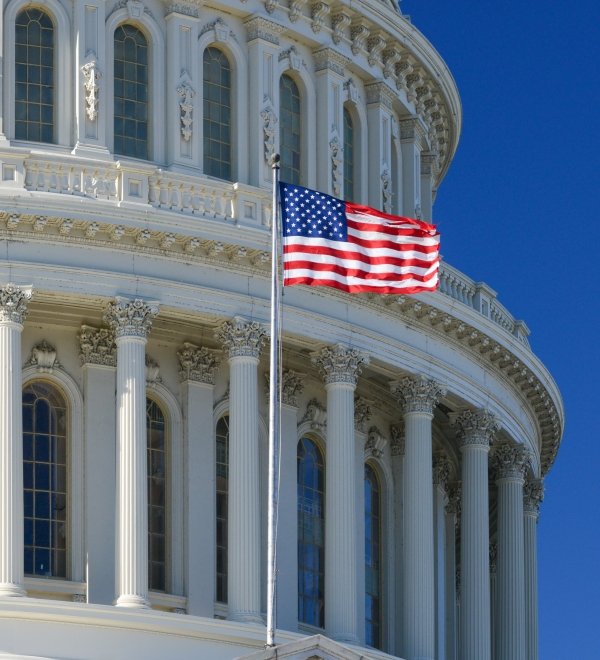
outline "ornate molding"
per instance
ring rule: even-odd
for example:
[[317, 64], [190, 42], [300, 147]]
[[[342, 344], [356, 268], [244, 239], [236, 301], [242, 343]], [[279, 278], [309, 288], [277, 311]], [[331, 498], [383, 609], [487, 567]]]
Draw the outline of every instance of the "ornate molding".
[[179, 104], [180, 112], [181, 134], [185, 142], [189, 142], [192, 137], [193, 131], [193, 110], [194, 108], [193, 99], [196, 93], [191, 84], [191, 80], [188, 73], [184, 71], [181, 76], [180, 81], [176, 89], [178, 96], [180, 99]]
[[288, 64], [287, 68], [295, 71], [299, 71], [302, 65], [306, 66], [305, 65], [295, 45], [293, 45], [286, 49], [280, 52], [278, 59], [279, 62], [282, 62], [287, 59], [288, 60]]
[[381, 183], [382, 203], [384, 212], [391, 213], [392, 209], [392, 189], [391, 178], [389, 169], [385, 166], [381, 174]]
[[116, 366], [116, 347], [114, 335], [108, 328], [97, 328], [85, 325], [82, 325], [78, 336], [80, 343], [80, 359], [82, 364], [93, 364], [114, 367]]
[[311, 429], [321, 431], [325, 431], [327, 423], [327, 413], [325, 408], [315, 397], [307, 403], [306, 411], [299, 424], [309, 423]]
[[372, 417], [372, 407], [373, 401], [364, 398], [359, 396], [354, 396], [354, 422], [355, 430], [362, 433], [366, 433], [366, 424]]
[[27, 315], [27, 304], [32, 296], [32, 286], [20, 286], [9, 283], [0, 288], [0, 323], [12, 322], [22, 325]]
[[381, 34], [377, 34], [370, 36], [367, 42], [367, 49], [369, 54], [368, 59], [369, 66], [374, 66], [382, 64], [381, 56], [387, 44], [386, 41]]
[[221, 18], [219, 17], [214, 20], [206, 24], [202, 29], [199, 36], [201, 36], [210, 31], [214, 31], [214, 42], [227, 42], [232, 32], [226, 22]]
[[218, 351], [208, 349], [204, 347], [200, 347], [190, 342], [185, 342], [182, 347], [177, 353], [179, 364], [179, 377], [182, 382], [189, 380], [214, 385], [216, 372], [220, 365], [220, 359]]
[[376, 83], [371, 83], [365, 86], [367, 98], [367, 104], [377, 103], [390, 110], [392, 110], [395, 95], [392, 89], [384, 82], [374, 82]]
[[492, 441], [494, 434], [499, 430], [500, 426], [499, 422], [489, 410], [465, 410], [459, 413], [450, 414], [450, 421], [452, 425], [457, 427], [457, 436], [460, 447], [473, 445], [489, 447]]
[[103, 77], [99, 69], [95, 52], [91, 51], [87, 54], [86, 63], [82, 65], [81, 70], [84, 77], [84, 87], [83, 85], [86, 106], [85, 110], [87, 116], [90, 121], [95, 121], [98, 115], [99, 92], [100, 94], [99, 80]]
[[301, 394], [304, 388], [304, 382], [305, 374], [288, 369], [282, 371], [281, 380], [281, 402], [286, 405], [297, 407], [298, 403], [297, 397]]
[[340, 198], [342, 194], [342, 164], [343, 160], [342, 153], [342, 145], [336, 132], [329, 143], [330, 151], [331, 167], [332, 189], [333, 195]]
[[165, 7], [165, 16], [176, 13], [191, 18], [198, 19], [200, 16], [200, 12], [198, 7], [192, 4], [181, 2], [172, 2]]
[[251, 357], [257, 359], [259, 358], [263, 346], [266, 340], [267, 334], [265, 326], [257, 322], [247, 320], [241, 317], [235, 317], [230, 321], [225, 322], [215, 331], [215, 338], [221, 342], [228, 353], [229, 360], [236, 357]]
[[401, 57], [401, 53], [398, 48], [394, 46], [390, 46], [384, 50], [382, 55], [383, 61], [384, 66], [383, 71], [384, 78], [391, 78], [395, 77], [396, 65], [400, 61]]
[[366, 40], [369, 35], [370, 31], [368, 26], [361, 22], [351, 24], [350, 36], [351, 34], [351, 50], [354, 55], [358, 55], [360, 51], [364, 49]]
[[352, 78], [348, 78], [348, 80], [344, 84], [345, 100], [352, 103], [357, 104], [359, 98], [358, 94], [358, 90]]
[[251, 18], [247, 21], [245, 23], [247, 31], [247, 41], [250, 42], [256, 39], [260, 39], [274, 45], [279, 46], [279, 35], [286, 30], [284, 27], [265, 18], [258, 16]]
[[302, 10], [307, 1], [308, 0], [290, 0], [289, 7], [289, 20], [294, 23], [300, 18], [302, 14]]
[[33, 346], [30, 356], [26, 364], [28, 366], [35, 366], [38, 372], [43, 373], [52, 373], [53, 369], [60, 366], [60, 364], [56, 358], [57, 354], [56, 348], [44, 339], [40, 342]]
[[369, 357], [356, 349], [349, 348], [341, 344], [336, 344], [335, 346], [323, 348], [320, 352], [313, 354], [312, 359], [313, 363], [317, 365], [324, 379], [326, 384], [341, 383], [348, 383], [355, 386], [363, 367], [369, 363]]
[[382, 458], [387, 442], [387, 440], [376, 426], [371, 426], [369, 429], [367, 439], [365, 443], [365, 459], [371, 457], [378, 459]]
[[496, 480], [506, 479], [517, 480], [523, 480], [529, 463], [529, 452], [521, 445], [510, 445], [506, 443], [495, 446], [492, 456], [492, 463], [496, 471]]
[[332, 40], [336, 45], [340, 43], [344, 37], [345, 31], [351, 23], [351, 16], [343, 11], [337, 13], [332, 16]]
[[446, 455], [442, 453], [434, 455], [433, 460], [432, 474], [433, 476], [433, 484], [440, 486], [443, 490], [447, 491], [447, 485], [452, 469], [452, 464]]
[[330, 12], [330, 6], [324, 2], [319, 0], [311, 5], [311, 16], [312, 20], [311, 25], [312, 31], [316, 34], [320, 32], [324, 24], [325, 19]]
[[159, 305], [154, 301], [145, 301], [139, 298], [133, 299], [129, 299], [122, 297], [116, 297], [115, 301], [110, 302], [104, 315], [104, 320], [114, 332], [116, 339], [131, 336], [146, 338], [151, 328], [154, 317], [159, 313]]
[[269, 103], [262, 111], [260, 116], [263, 122], [263, 132], [264, 154], [265, 161], [269, 162], [275, 150], [275, 142], [278, 119], [271, 105]]
[[405, 453], [405, 433], [404, 426], [398, 425], [390, 425], [391, 448], [391, 452], [392, 456], [403, 456]]
[[319, 72], [325, 70], [329, 70], [343, 77], [350, 60], [330, 48], [323, 48], [313, 53], [315, 72]]
[[539, 516], [541, 502], [544, 500], [544, 487], [543, 480], [539, 479], [532, 479], [526, 481], [524, 485], [524, 513], [534, 514], [536, 517]]
[[405, 413], [419, 412], [433, 414], [433, 411], [438, 402], [446, 393], [446, 388], [435, 381], [424, 376], [416, 376], [414, 377], [406, 377], [401, 380], [390, 383], [390, 388], [393, 395], [397, 398]]

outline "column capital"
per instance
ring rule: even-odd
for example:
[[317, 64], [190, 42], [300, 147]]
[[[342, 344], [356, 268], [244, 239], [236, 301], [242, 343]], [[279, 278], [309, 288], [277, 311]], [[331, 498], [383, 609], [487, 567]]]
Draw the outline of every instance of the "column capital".
[[259, 39], [270, 43], [276, 46], [279, 46], [279, 36], [285, 31], [284, 27], [274, 22], [260, 16], [251, 16], [245, 23], [247, 31], [247, 41], [250, 42]]
[[177, 353], [180, 368], [179, 373], [181, 382], [189, 380], [207, 384], [214, 386], [215, 374], [219, 367], [220, 363], [220, 358], [217, 351], [211, 350], [204, 347], [200, 347], [189, 342], [185, 342], [182, 347]]
[[427, 378], [423, 376], [417, 376], [415, 377], [406, 377], [398, 381], [394, 381], [390, 383], [390, 388], [392, 393], [398, 400], [403, 409], [403, 413], [420, 412], [433, 414], [433, 409], [438, 402], [446, 393], [446, 389], [436, 381]]
[[82, 364], [92, 364], [108, 366], [112, 367], [116, 366], [116, 347], [114, 335], [110, 329], [102, 327], [98, 328], [85, 325], [82, 325], [78, 336], [80, 343], [80, 359]]
[[10, 283], [0, 287], [0, 323], [12, 322], [13, 323], [23, 324], [27, 313], [27, 304], [32, 296], [32, 286], [21, 286]]
[[461, 448], [467, 446], [479, 446], [489, 448], [494, 434], [501, 427], [493, 414], [487, 410], [480, 409], [475, 411], [469, 410], [465, 410], [459, 413], [452, 414], [450, 417], [451, 424], [457, 428], [457, 436]]
[[222, 342], [228, 354], [228, 358], [231, 359], [237, 357], [250, 357], [258, 359], [267, 336], [266, 329], [264, 325], [257, 322], [247, 320], [241, 317], [236, 316], [230, 321], [225, 322], [215, 331], [215, 338]]
[[442, 454], [435, 454], [433, 458], [433, 467], [432, 472], [433, 480], [433, 484], [441, 487], [445, 491], [447, 490], [446, 486], [449, 479], [452, 466], [450, 461], [445, 454], [441, 453]]
[[335, 383], [347, 383], [355, 386], [363, 366], [369, 364], [369, 357], [365, 354], [356, 349], [349, 348], [341, 344], [336, 344], [335, 346], [325, 347], [319, 352], [312, 355], [312, 360], [318, 367], [327, 385]]
[[497, 480], [506, 479], [518, 479], [523, 480], [528, 466], [529, 454], [525, 447], [518, 445], [513, 446], [506, 443], [496, 446], [492, 455], [492, 463], [496, 469], [496, 476]]
[[140, 298], [130, 299], [118, 296], [114, 301], [110, 302], [104, 315], [104, 320], [114, 332], [116, 339], [123, 337], [134, 337], [147, 338], [154, 318], [158, 314], [159, 308], [158, 303], [154, 301], [146, 301]]
[[539, 479], [534, 479], [530, 480], [527, 480], [524, 485], [524, 513], [534, 514], [536, 517], [539, 516], [540, 505], [544, 497], [544, 487], [543, 480]]
[[324, 70], [329, 70], [342, 77], [344, 76], [350, 60], [333, 49], [325, 47], [313, 52], [315, 64], [315, 72], [320, 72]]

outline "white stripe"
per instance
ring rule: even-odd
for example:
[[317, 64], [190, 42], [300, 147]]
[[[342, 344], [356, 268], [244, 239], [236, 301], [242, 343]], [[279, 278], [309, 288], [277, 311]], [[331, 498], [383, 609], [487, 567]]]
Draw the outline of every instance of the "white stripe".
[[396, 235], [392, 235], [383, 232], [369, 231], [360, 231], [348, 226], [346, 234], [354, 236], [364, 241], [378, 241], [385, 240], [399, 244], [416, 244], [426, 246], [436, 246], [440, 244], [439, 236], [435, 237], [427, 237]]
[[408, 287], [419, 286], [433, 289], [437, 286], [438, 277], [433, 277], [430, 281], [425, 282], [420, 279], [412, 279], [394, 281], [376, 280], [369, 280], [353, 276], [346, 276], [331, 272], [320, 272], [304, 269], [294, 269], [290, 270], [286, 270], [284, 280], [307, 277], [313, 280], [320, 281], [335, 281], [349, 286], [356, 285], [363, 285], [382, 288], [385, 287]]
[[369, 264], [361, 261], [346, 258], [342, 260], [330, 255], [318, 255], [299, 253], [293, 253], [289, 254], [284, 254], [284, 261], [286, 268], [294, 268], [288, 264], [300, 261], [308, 261], [312, 263], [340, 265], [347, 269], [360, 269], [372, 273], [391, 273], [400, 274], [413, 273], [417, 275], [425, 276], [437, 270], [439, 264], [437, 260], [427, 268], [416, 266], [399, 266], [387, 263], [377, 264]]
[[[305, 246], [324, 247], [330, 249], [344, 252], [361, 254], [368, 257], [390, 257], [402, 259], [409, 259], [413, 258], [432, 262], [438, 259], [438, 252], [433, 252], [427, 253], [416, 250], [381, 248], [368, 248], [352, 243], [321, 238], [307, 238], [299, 236], [289, 236], [284, 238], [283, 242], [284, 246]], [[309, 258], [313, 259], [317, 256], [322, 255], [310, 255]], [[340, 259], [345, 258], [341, 254]]]

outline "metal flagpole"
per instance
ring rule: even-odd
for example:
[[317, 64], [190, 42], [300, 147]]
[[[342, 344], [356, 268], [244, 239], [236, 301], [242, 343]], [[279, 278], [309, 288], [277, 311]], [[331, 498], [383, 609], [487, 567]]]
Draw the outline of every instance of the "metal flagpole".
[[279, 375], [279, 324], [280, 302], [278, 202], [279, 154], [273, 154], [271, 161], [273, 187], [272, 196], [272, 245], [270, 345], [269, 423], [269, 466], [268, 489], [268, 554], [267, 615], [267, 647], [275, 647], [277, 596], [277, 565], [276, 550], [279, 482], [280, 426]]

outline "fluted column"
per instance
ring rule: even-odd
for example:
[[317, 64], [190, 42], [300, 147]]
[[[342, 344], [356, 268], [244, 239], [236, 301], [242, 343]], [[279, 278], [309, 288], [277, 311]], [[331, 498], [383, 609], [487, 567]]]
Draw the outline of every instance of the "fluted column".
[[492, 543], [489, 548], [490, 574], [490, 610], [491, 632], [491, 652], [492, 660], [495, 660], [496, 656], [496, 625], [497, 581], [497, 547], [496, 543]]
[[537, 585], [537, 526], [540, 504], [543, 499], [544, 490], [542, 480], [530, 480], [525, 483], [524, 488], [524, 540], [525, 562], [525, 618], [526, 640], [526, 660], [538, 660], [539, 651], [538, 646], [538, 608]]
[[404, 657], [408, 660], [432, 660], [435, 656], [435, 621], [432, 464], [432, 429], [433, 409], [440, 398], [445, 394], [445, 390], [437, 383], [424, 377], [408, 377], [390, 384], [392, 392], [396, 395], [403, 410], [405, 423], [404, 502], [404, 596], [402, 606], [403, 611]]
[[523, 490], [524, 478], [528, 455], [523, 446], [510, 446], [505, 444], [497, 447], [494, 453], [494, 463], [497, 469], [496, 482], [498, 491], [497, 554], [497, 603], [496, 660], [525, 660], [525, 604], [524, 557]]
[[32, 296], [32, 288], [8, 284], [0, 288], [0, 597], [25, 595], [23, 557], [24, 553], [23, 510], [22, 410], [21, 335], [27, 310], [27, 302]]
[[259, 449], [258, 426], [258, 391], [257, 374], [260, 352], [266, 337], [265, 327], [236, 316], [232, 321], [225, 322], [217, 331], [216, 336], [222, 343], [228, 356], [230, 375], [229, 477], [228, 510], [228, 596], [229, 618], [233, 620], [261, 622], [261, 554]]
[[357, 643], [359, 638], [357, 608], [356, 549], [357, 516], [356, 465], [354, 423], [354, 393], [358, 376], [363, 365], [368, 362], [368, 357], [356, 350], [340, 345], [325, 348], [313, 358], [321, 371], [325, 381], [327, 394], [326, 498], [325, 551], [325, 622], [328, 635], [336, 640]]
[[448, 499], [446, 491], [446, 485], [450, 476], [451, 464], [447, 457], [443, 454], [434, 456], [433, 467], [433, 494], [434, 516], [434, 555], [435, 577], [436, 645], [436, 660], [446, 660], [446, 641], [447, 633], [446, 624], [447, 620], [446, 609], [447, 604], [446, 595], [447, 582], [446, 577], [446, 516], [445, 509]]
[[117, 438], [118, 456], [117, 507], [117, 605], [127, 607], [148, 607], [148, 545], [146, 391], [145, 347], [154, 316], [158, 313], [158, 304], [138, 299], [130, 300], [119, 296], [109, 305], [104, 318], [114, 331], [117, 350]]
[[403, 622], [403, 562], [404, 530], [403, 526], [404, 490], [403, 486], [404, 478], [404, 467], [405, 437], [403, 425], [392, 425], [390, 429], [392, 464], [394, 483], [394, 527], [395, 555], [394, 559], [395, 579], [393, 592], [395, 605], [393, 625], [394, 631], [394, 655], [400, 656], [404, 647], [402, 626]]
[[446, 508], [446, 660], [458, 660], [458, 629], [456, 575], [456, 530], [459, 518], [461, 501], [461, 488], [460, 483], [455, 483], [449, 490]]
[[457, 415], [453, 421], [457, 427], [462, 461], [461, 574], [461, 659], [466, 660], [489, 660], [491, 656], [490, 609], [489, 560], [489, 523], [488, 458], [490, 442], [494, 433], [499, 428], [496, 420], [489, 412], [482, 410], [473, 412], [468, 410]]

